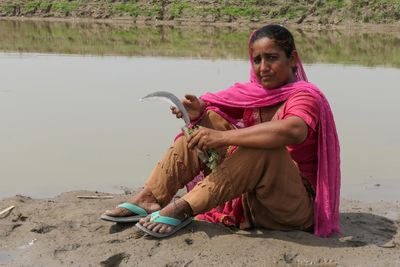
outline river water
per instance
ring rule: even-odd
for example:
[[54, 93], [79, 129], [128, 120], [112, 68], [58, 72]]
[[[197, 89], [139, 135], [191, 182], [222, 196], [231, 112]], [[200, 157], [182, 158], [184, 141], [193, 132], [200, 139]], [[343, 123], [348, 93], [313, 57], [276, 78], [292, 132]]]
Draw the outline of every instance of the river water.
[[[23, 194], [35, 197], [53, 196], [63, 191], [83, 189], [119, 192], [121, 186], [136, 188], [141, 186], [149, 173], [172, 141], [183, 122], [172, 117], [167, 103], [156, 101], [138, 102], [140, 98], [150, 92], [166, 89], [181, 97], [186, 93], [201, 94], [206, 91], [214, 91], [226, 88], [235, 82], [248, 80], [249, 66], [245, 56], [247, 29], [205, 28], [143, 28], [97, 24], [83, 24], [0, 21], [0, 197]], [[342, 170], [342, 197], [363, 200], [399, 200], [400, 185], [398, 172], [400, 143], [400, 127], [398, 122], [400, 91], [400, 39], [398, 34], [374, 34], [362, 33], [353, 34], [349, 32], [306, 32], [294, 31], [309, 79], [323, 90], [328, 98], [334, 112], [341, 144]]]

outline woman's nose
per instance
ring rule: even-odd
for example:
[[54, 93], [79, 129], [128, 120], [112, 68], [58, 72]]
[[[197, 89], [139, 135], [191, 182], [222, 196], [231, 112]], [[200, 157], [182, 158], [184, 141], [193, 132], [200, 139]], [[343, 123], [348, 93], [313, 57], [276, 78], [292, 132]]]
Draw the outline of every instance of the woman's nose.
[[268, 61], [264, 59], [262, 59], [261, 62], [260, 67], [260, 71], [263, 72], [268, 72], [270, 69], [270, 65]]

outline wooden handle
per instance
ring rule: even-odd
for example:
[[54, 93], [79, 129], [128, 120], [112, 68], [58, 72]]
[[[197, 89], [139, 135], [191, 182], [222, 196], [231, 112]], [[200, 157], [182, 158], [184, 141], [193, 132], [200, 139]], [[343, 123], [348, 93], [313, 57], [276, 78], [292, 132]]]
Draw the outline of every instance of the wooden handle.
[[[198, 157], [201, 161], [201, 162], [205, 164], [208, 163], [209, 159], [208, 153], [204, 151], [203, 151], [197, 147], [195, 147], [196, 152]], [[189, 138], [190, 134], [189, 132], [189, 128], [186, 126], [181, 127], [182, 131], [187, 138]]]
[[207, 152], [203, 151], [196, 147], [196, 151], [197, 155], [202, 162], [202, 163], [206, 164], [207, 163], [209, 159], [208, 154]]

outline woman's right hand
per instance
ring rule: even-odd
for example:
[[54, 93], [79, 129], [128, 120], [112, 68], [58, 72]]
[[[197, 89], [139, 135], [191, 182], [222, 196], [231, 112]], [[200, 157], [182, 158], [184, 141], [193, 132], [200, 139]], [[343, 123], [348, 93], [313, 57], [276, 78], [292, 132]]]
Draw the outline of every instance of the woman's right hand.
[[[186, 109], [189, 115], [190, 120], [193, 120], [197, 118], [201, 115], [204, 110], [205, 106], [205, 103], [194, 95], [185, 95], [185, 99], [182, 99], [182, 103]], [[172, 114], [173, 114], [178, 118], [182, 118], [182, 113], [177, 107], [173, 106], [171, 108]]]

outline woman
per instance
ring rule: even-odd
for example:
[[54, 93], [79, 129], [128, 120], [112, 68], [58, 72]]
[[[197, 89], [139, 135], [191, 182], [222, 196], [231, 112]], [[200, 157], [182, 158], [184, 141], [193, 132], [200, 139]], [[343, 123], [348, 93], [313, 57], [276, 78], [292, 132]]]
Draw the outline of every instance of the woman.
[[[106, 220], [117, 221], [125, 220], [138, 221], [137, 226], [148, 234], [158, 237], [168, 236], [190, 223], [192, 216], [197, 215], [201, 219], [238, 226], [243, 229], [254, 227], [281, 230], [312, 230], [319, 236], [328, 236], [339, 231], [339, 205], [340, 171], [339, 145], [332, 113], [326, 99], [316, 86], [307, 82], [291, 33], [280, 25], [267, 25], [255, 31], [250, 37], [249, 48], [251, 75], [249, 83], [238, 84], [214, 94], [208, 92], [200, 98], [188, 95], [182, 100], [194, 124], [203, 126], [188, 138], [178, 138], [155, 168], [141, 191], [126, 203], [105, 213], [102, 218]], [[211, 171], [197, 159], [195, 147], [205, 151], [213, 149], [220, 155], [216, 169]], [[179, 199], [174, 198], [175, 193], [195, 178], [203, 170], [205, 178], [197, 183], [192, 190]], [[172, 113], [180, 117], [180, 111], [172, 107]]]

